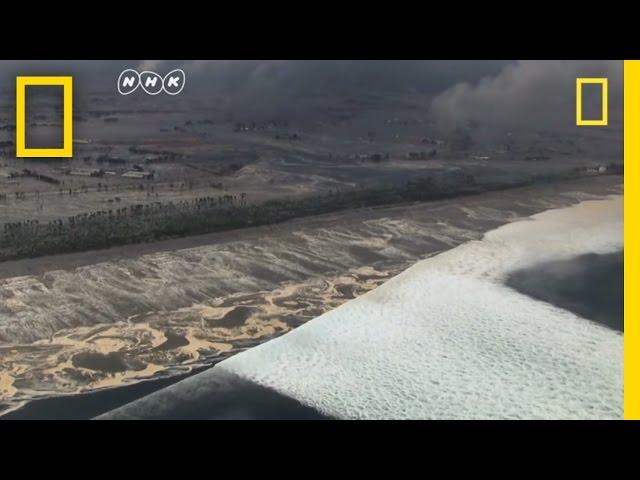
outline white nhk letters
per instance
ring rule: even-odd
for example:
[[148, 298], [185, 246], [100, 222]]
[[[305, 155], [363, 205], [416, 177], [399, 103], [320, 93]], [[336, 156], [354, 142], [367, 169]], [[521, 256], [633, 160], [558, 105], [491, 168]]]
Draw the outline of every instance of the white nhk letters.
[[139, 73], [133, 69], [126, 69], [119, 75], [117, 84], [118, 92], [122, 95], [129, 95], [141, 87], [143, 91], [150, 95], [157, 95], [164, 92], [170, 95], [178, 95], [183, 89], [185, 84], [186, 78], [185, 72], [180, 69], [173, 70], [163, 77], [156, 73], [151, 71], [144, 71]]

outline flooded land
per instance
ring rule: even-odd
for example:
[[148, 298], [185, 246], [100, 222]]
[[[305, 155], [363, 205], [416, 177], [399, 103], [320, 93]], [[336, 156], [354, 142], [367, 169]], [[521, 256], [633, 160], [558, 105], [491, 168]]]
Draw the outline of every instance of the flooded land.
[[[458, 75], [451, 73], [450, 86], [424, 90], [391, 84], [366, 87], [373, 78], [346, 90], [329, 85], [281, 91], [287, 95], [230, 95], [224, 86], [210, 82], [221, 70], [249, 67], [252, 62], [193, 66], [185, 90], [179, 95], [118, 94], [115, 87], [122, 61], [75, 65], [88, 75], [74, 75], [72, 158], [17, 158], [14, 93], [6, 89], [0, 103], [0, 416], [8, 418], [90, 418], [187, 377], [294, 334], [311, 325], [309, 321], [362, 298], [416, 264], [465, 244], [473, 244], [495, 229], [542, 212], [622, 194], [623, 174], [621, 117], [612, 111], [618, 99], [612, 74], [610, 125], [605, 128], [576, 128], [574, 97], [562, 89], [574, 86], [574, 73], [562, 78], [560, 99], [572, 99], [562, 111], [545, 90], [540, 112], [553, 118], [529, 120], [507, 100], [505, 114], [494, 112], [494, 102], [464, 120], [442, 105], [458, 98]], [[513, 274], [513, 287], [531, 296], [617, 328], [611, 321], [619, 298], [602, 312], [582, 300], [596, 297], [571, 279], [589, 270], [588, 282], [605, 282], [617, 272], [617, 260], [587, 258]], [[25, 119], [29, 145], [57, 145], [62, 124], [59, 91], [30, 97]], [[268, 390], [227, 379], [231, 399], [235, 385], [274, 408], [262, 413], [268, 417], [280, 409]], [[246, 81], [271, 84], [260, 72], [287, 67], [287, 62], [265, 62]], [[473, 77], [480, 87], [486, 75], [521, 71], [518, 62]], [[358, 70], [362, 63], [336, 63], [338, 78]], [[89, 71], [105, 67], [115, 76], [97, 84]], [[324, 415], [291, 401], [291, 415]], [[534, 71], [567, 63], [524, 64]], [[572, 283], [576, 290], [555, 289], [551, 297], [546, 288]], [[293, 63], [326, 69], [330, 63]], [[248, 404], [240, 415], [259, 416]], [[470, 267], [479, 264], [472, 256], [464, 263]], [[395, 65], [380, 63], [381, 73]], [[404, 73], [395, 80], [415, 78]]]
[[587, 254], [573, 259], [538, 265], [531, 269], [514, 272], [507, 281], [507, 285], [523, 293], [573, 312], [580, 316], [600, 323], [620, 332], [624, 331], [624, 252], [606, 254]]
[[5, 413], [35, 399], [110, 389], [144, 380], [164, 378], [212, 363], [282, 334], [382, 284], [416, 262], [470, 240], [480, 239], [485, 231], [546, 210], [622, 192], [621, 176], [603, 176], [492, 192], [441, 201], [410, 203], [388, 207], [357, 209], [261, 227], [105, 250], [3, 262], [0, 283], [0, 354], [3, 365], [0, 380], [0, 394]]
[[[227, 358], [214, 367], [99, 416], [106, 419], [209, 418], [287, 418], [279, 408], [294, 401], [307, 409], [290, 409], [297, 418], [382, 419], [621, 419], [623, 414], [623, 332], [591, 319], [597, 311], [619, 320], [619, 312], [609, 306], [619, 303], [618, 291], [601, 284], [590, 284], [588, 300], [583, 289], [587, 281], [621, 283], [620, 253], [623, 247], [623, 195], [610, 195], [544, 211], [494, 228], [481, 237], [417, 262], [377, 288], [318, 317], [283, 336]], [[525, 275], [532, 287], [545, 282], [545, 275], [552, 279], [539, 289], [548, 299], [539, 299], [508, 286], [512, 275]], [[577, 282], [572, 289], [559, 279]]]

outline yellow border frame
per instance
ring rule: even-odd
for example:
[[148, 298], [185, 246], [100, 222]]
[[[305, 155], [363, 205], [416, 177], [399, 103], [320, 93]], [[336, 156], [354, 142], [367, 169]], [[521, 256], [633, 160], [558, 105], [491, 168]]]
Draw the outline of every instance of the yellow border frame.
[[[608, 78], [576, 78], [576, 125], [581, 126], [608, 126]], [[602, 86], [602, 110], [601, 119], [597, 120], [584, 120], [582, 117], [582, 87], [586, 84], [598, 84]]]
[[640, 420], [640, 299], [637, 291], [640, 278], [640, 251], [637, 246], [640, 239], [640, 217], [637, 212], [640, 204], [640, 60], [624, 60], [624, 223], [624, 382], [624, 419]]
[[[71, 76], [18, 76], [16, 79], [16, 157], [20, 158], [63, 157], [73, 157], [73, 122], [72, 107], [73, 89]], [[26, 86], [63, 86], [63, 148], [26, 148], [26, 126], [25, 122], [26, 92]]]

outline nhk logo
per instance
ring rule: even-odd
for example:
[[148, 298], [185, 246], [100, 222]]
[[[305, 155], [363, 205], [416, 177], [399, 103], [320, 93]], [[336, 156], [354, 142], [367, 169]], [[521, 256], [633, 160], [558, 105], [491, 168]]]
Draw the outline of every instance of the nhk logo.
[[[16, 158], [39, 158], [43, 157], [56, 158], [69, 158], [73, 156], [73, 78], [69, 76], [17, 76], [16, 82]], [[38, 86], [58, 86], [63, 88], [63, 148], [28, 148], [26, 144], [26, 88]]]
[[[16, 81], [16, 158], [38, 158], [47, 157], [51, 158], [62, 157], [71, 158], [73, 154], [73, 78], [69, 76], [17, 76]], [[32, 86], [61, 86], [63, 90], [63, 148], [28, 148], [26, 142], [26, 88]], [[180, 69], [173, 70], [163, 77], [153, 71], [144, 71], [140, 73], [132, 69], [125, 69], [118, 78], [118, 92], [123, 95], [129, 95], [140, 87], [149, 95], [157, 95], [163, 92], [169, 95], [177, 95], [182, 92], [185, 84], [185, 72]]]
[[131, 69], [126, 69], [119, 75], [117, 84], [118, 92], [122, 95], [129, 95], [141, 87], [143, 91], [150, 95], [157, 95], [164, 92], [170, 95], [177, 95], [183, 90], [186, 78], [184, 70], [178, 69], [173, 70], [163, 77], [156, 73], [151, 71], [144, 71], [139, 73], [135, 70]]

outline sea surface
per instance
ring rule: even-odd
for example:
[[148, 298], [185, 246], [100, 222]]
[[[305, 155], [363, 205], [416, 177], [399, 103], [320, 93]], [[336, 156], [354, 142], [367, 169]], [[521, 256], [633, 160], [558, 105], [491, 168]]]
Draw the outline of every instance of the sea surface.
[[[62, 418], [72, 410], [84, 419], [105, 412], [184, 378], [197, 378], [227, 364], [279, 339], [286, 339], [306, 325], [323, 323], [322, 318], [381, 291], [380, 285], [397, 281], [398, 274], [422, 261], [438, 263], [444, 254], [484, 242], [500, 225], [531, 222], [530, 215], [605, 198], [623, 192], [619, 177], [602, 177], [561, 184], [524, 188], [444, 201], [345, 212], [268, 227], [106, 251], [10, 262], [0, 265], [0, 404], [5, 412], [16, 411], [6, 417], [29, 413], [29, 418]], [[492, 255], [504, 276], [498, 284], [505, 289], [508, 272], [534, 267], [537, 262], [508, 264], [507, 257]], [[359, 415], [323, 408], [293, 395], [294, 400], [323, 416], [349, 417], [375, 416], [375, 412]], [[456, 267], [487, 269], [487, 258], [470, 251]], [[411, 294], [425, 298], [450, 284], [446, 282], [425, 292]], [[338, 324], [333, 339], [341, 343], [340, 333], [352, 320]], [[554, 262], [575, 256], [577, 250], [548, 260]], [[254, 383], [253, 376], [247, 379], [231, 371], [234, 378]], [[254, 382], [274, 392], [273, 384]], [[72, 401], [86, 407], [69, 410]]]

